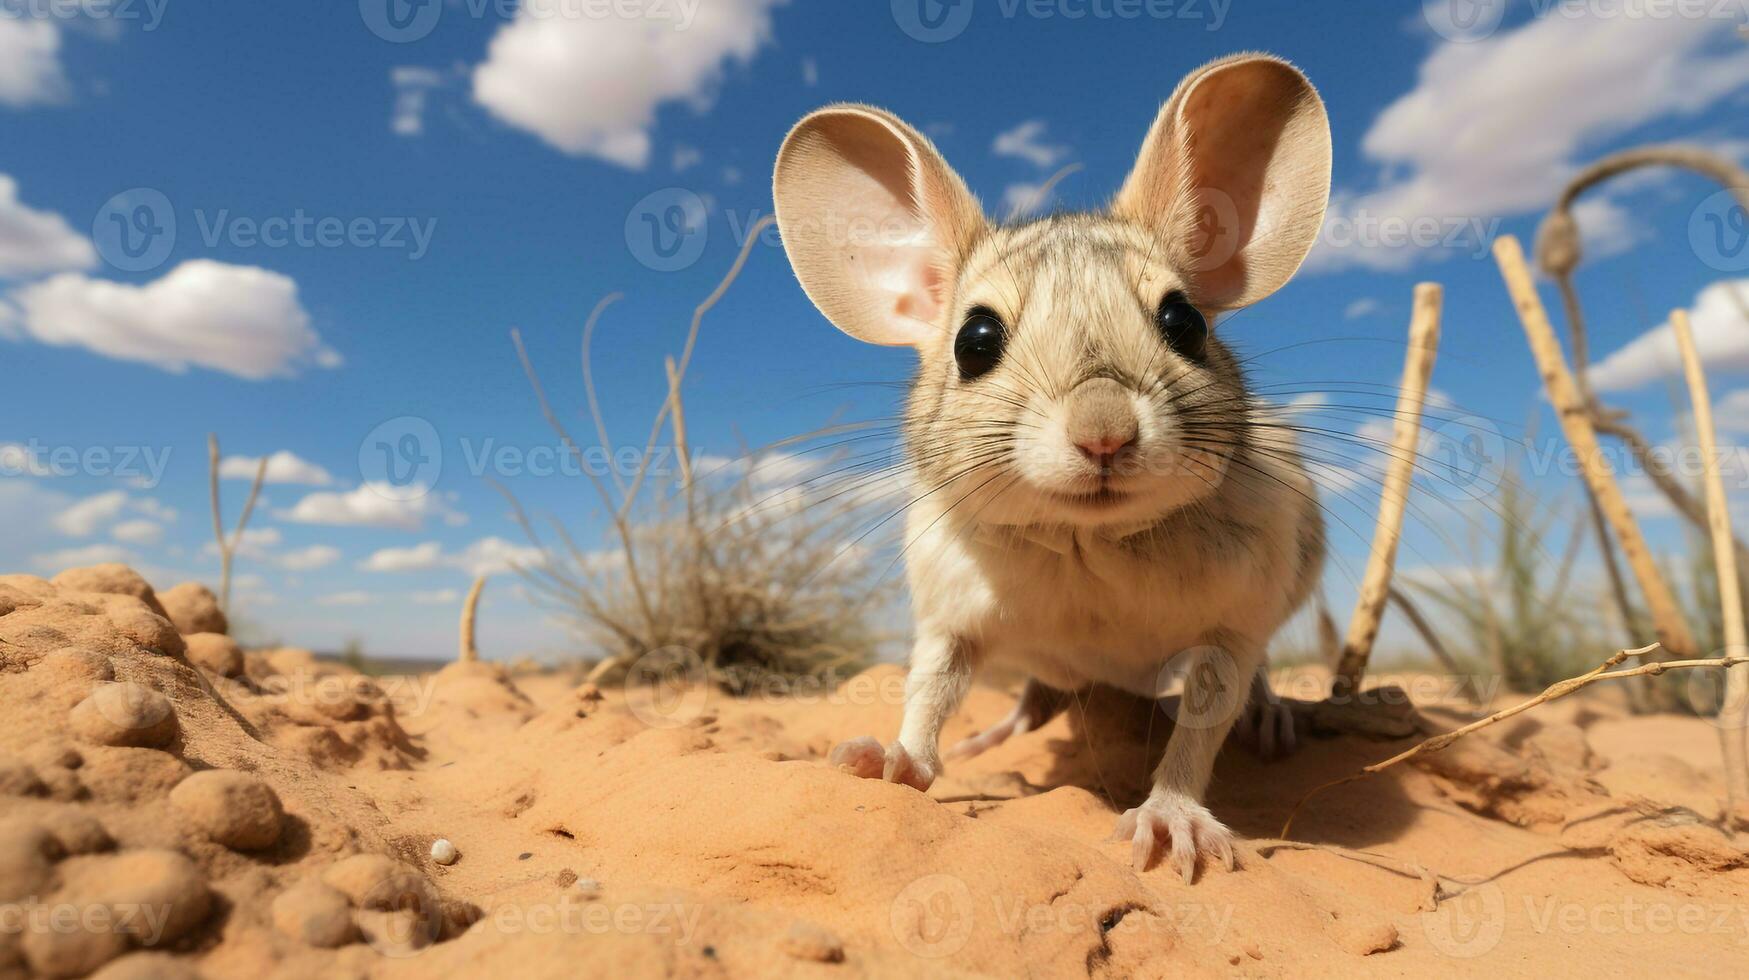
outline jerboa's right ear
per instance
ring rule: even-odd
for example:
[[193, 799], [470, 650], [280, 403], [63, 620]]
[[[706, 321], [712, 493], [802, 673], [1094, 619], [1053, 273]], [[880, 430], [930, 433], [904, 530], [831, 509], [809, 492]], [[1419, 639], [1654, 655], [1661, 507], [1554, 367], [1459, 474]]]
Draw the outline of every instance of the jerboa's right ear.
[[890, 113], [869, 106], [842, 104], [820, 109], [800, 121], [784, 141], [774, 168], [774, 200], [779, 233], [793, 268], [806, 293], [822, 313], [848, 335], [877, 344], [918, 346], [938, 333], [958, 263], [986, 226], [982, 211], [959, 176], [944, 161], [928, 139]]

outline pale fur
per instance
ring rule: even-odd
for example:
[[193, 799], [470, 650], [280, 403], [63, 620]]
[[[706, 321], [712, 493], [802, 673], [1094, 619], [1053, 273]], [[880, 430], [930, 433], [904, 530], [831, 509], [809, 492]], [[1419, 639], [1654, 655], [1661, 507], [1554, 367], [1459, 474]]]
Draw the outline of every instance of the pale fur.
[[[1166, 295], [1181, 292], [1209, 315], [1261, 299], [1292, 276], [1320, 226], [1329, 183], [1329, 132], [1318, 96], [1291, 65], [1266, 56], [1238, 56], [1191, 72], [1155, 120], [1132, 173], [1107, 213], [1053, 216], [1013, 227], [993, 227], [927, 139], [889, 113], [860, 105], [825, 108], [797, 125], [779, 156], [774, 189], [780, 230], [803, 288], [836, 325], [863, 340], [914, 345], [921, 361], [907, 408], [906, 437], [916, 482], [905, 544], [916, 630], [900, 737], [884, 750], [863, 739], [834, 754], [854, 770], [926, 788], [940, 770], [939, 736], [980, 666], [1000, 661], [1034, 678], [1016, 712], [974, 743], [980, 749], [1049, 716], [1036, 702], [1095, 683], [1160, 697], [1174, 668], [1185, 676], [1185, 696], [1148, 802], [1123, 814], [1119, 826], [1144, 865], [1162, 834], [1187, 878], [1199, 853], [1232, 861], [1230, 835], [1201, 804], [1217, 752], [1253, 686], [1271, 637], [1315, 586], [1324, 554], [1317, 496], [1288, 431], [1252, 401], [1236, 359], [1213, 335], [1200, 361], [1179, 355], [1161, 337], [1153, 315]], [[959, 376], [953, 339], [970, 310], [995, 313], [1009, 333], [997, 368], [975, 380]], [[1120, 426], [1133, 443], [1107, 468], [1075, 444], [1087, 433]], [[1225, 236], [1188, 241], [1212, 201]], [[834, 235], [830, 229], [860, 224], [880, 235]]]

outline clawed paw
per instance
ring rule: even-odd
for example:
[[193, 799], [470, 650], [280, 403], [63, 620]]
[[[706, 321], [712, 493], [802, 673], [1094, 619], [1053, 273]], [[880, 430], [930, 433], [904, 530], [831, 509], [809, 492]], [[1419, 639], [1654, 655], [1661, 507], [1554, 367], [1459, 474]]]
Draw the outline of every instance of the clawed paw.
[[835, 746], [829, 756], [830, 764], [860, 778], [881, 779], [910, 786], [920, 791], [927, 791], [936, 777], [939, 766], [921, 759], [909, 752], [897, 741], [883, 748], [880, 742], [872, 737], [865, 736], [848, 740]]
[[1286, 704], [1271, 696], [1267, 699], [1254, 697], [1238, 718], [1233, 729], [1233, 735], [1265, 761], [1281, 758], [1293, 753], [1298, 747], [1294, 716]]
[[1187, 884], [1193, 882], [1199, 857], [1212, 861], [1218, 860], [1229, 872], [1235, 867], [1233, 835], [1207, 808], [1186, 796], [1174, 792], [1152, 795], [1142, 805], [1126, 811], [1120, 816], [1111, 841], [1132, 840], [1132, 864], [1138, 872], [1146, 870], [1161, 847], [1168, 847], [1171, 862]]

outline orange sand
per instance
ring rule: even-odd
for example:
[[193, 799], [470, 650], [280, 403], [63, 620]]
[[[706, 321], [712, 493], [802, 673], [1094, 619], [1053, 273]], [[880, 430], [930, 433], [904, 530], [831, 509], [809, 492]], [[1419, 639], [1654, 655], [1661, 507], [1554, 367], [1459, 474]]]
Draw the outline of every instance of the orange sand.
[[[180, 977], [989, 976], [1589, 975], [1649, 971], [1668, 976], [1717, 976], [1749, 965], [1749, 853], [1713, 828], [1722, 792], [1714, 731], [1701, 719], [1629, 716], [1613, 691], [1549, 705], [1427, 759], [1317, 796], [1294, 825], [1295, 844], [1269, 843], [1304, 792], [1413, 743], [1330, 733], [1332, 712], [1304, 705], [1300, 753], [1268, 765], [1231, 746], [1218, 765], [1210, 807], [1247, 839], [1236, 873], [1208, 869], [1187, 886], [1166, 867], [1133, 873], [1127, 844], [1104, 843], [1119, 809], [1139, 799], [1171, 725], [1163, 713], [1106, 691], [1044, 728], [952, 768], [928, 794], [835, 772], [821, 761], [838, 739], [897, 730], [901, 670], [880, 667], [835, 689], [737, 699], [700, 686], [653, 699], [647, 689], [593, 691], [566, 674], [509, 675], [489, 664], [458, 664], [424, 677], [367, 679], [294, 650], [247, 651], [240, 667], [222, 638], [182, 636], [223, 629], [188, 586], [159, 596], [127, 569], [105, 565], [59, 578], [0, 577], [0, 976]], [[1419, 712], [1367, 711], [1368, 723], [1440, 730], [1467, 718], [1447, 699]], [[1003, 715], [1011, 695], [980, 688], [946, 734], [950, 742]], [[453, 842], [460, 860], [440, 866], [429, 855], [435, 838]]]

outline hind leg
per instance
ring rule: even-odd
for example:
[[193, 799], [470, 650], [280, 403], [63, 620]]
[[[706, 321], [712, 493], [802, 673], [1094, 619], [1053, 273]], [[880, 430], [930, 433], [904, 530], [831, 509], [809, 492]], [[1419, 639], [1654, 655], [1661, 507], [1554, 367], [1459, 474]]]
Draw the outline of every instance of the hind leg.
[[1234, 736], [1264, 760], [1272, 760], [1292, 754], [1297, 748], [1297, 736], [1292, 712], [1272, 690], [1268, 677], [1268, 666], [1265, 660], [1253, 676], [1247, 705], [1233, 728]]
[[1048, 686], [1035, 679], [1028, 678], [1018, 700], [1009, 714], [986, 730], [961, 741], [948, 750], [946, 758], [971, 758], [1006, 741], [1010, 737], [1038, 729], [1050, 721], [1064, 708], [1069, 698], [1067, 693]]

